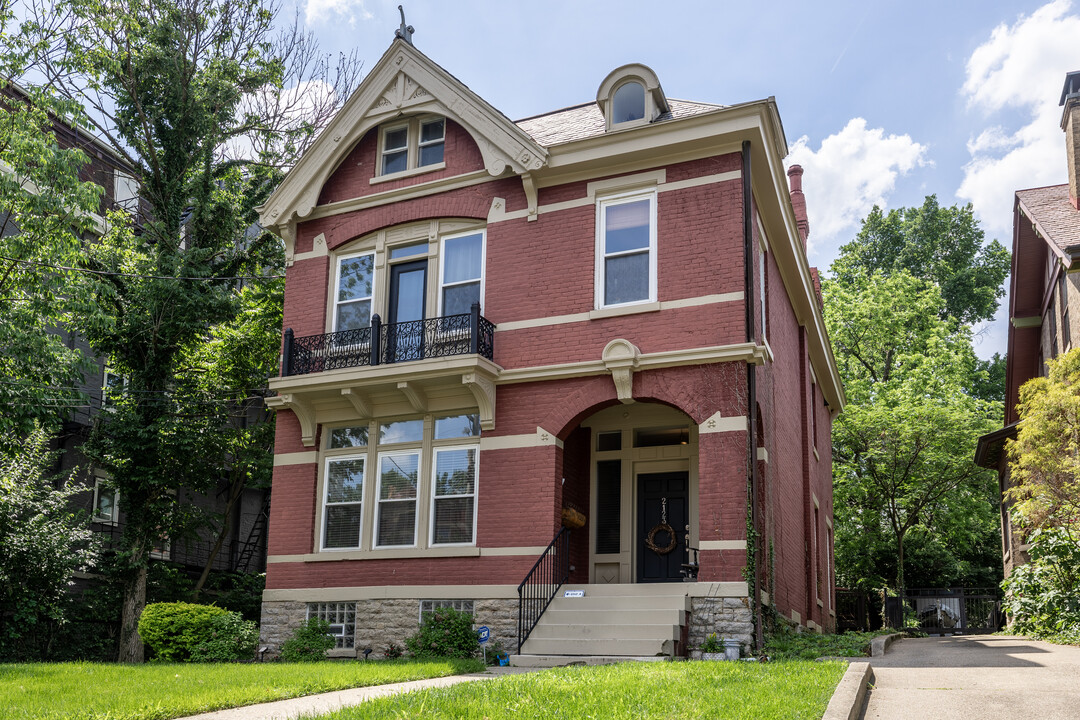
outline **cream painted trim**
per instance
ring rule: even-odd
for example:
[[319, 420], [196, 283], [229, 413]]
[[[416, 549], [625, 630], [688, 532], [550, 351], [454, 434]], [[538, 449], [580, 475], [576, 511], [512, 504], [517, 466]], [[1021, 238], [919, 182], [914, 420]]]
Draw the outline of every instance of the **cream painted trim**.
[[801, 624], [802, 619], [800, 613], [792, 608], [791, 613], [791, 620], [797, 624]]
[[824, 607], [824, 602], [819, 596], [816, 601], [819, 608], [820, 607]]
[[264, 590], [263, 602], [284, 601], [311, 602], [343, 602], [376, 599], [463, 599], [518, 598], [516, 585], [403, 585], [398, 586], [344, 587], [283, 589]]
[[825, 521], [825, 522], [828, 528], [831, 529], [833, 528], [833, 522], [831, 518], [827, 517], [826, 516]]
[[[375, 548], [370, 550], [325, 550], [315, 553], [284, 555], [270, 555], [267, 559], [267, 563], [320, 562], [351, 560], [368, 560], [445, 557], [475, 557], [480, 555], [480, 550], [476, 546], [456, 546], [420, 548], [415, 546]], [[363, 531], [372, 534], [376, 530], [365, 527]]]
[[495, 557], [516, 556], [539, 556], [545, 552], [547, 548], [546, 546], [525, 546], [521, 547], [504, 547], [480, 548], [480, 556], [484, 557], [489, 556]]
[[325, 257], [330, 254], [327, 247], [325, 234], [321, 233], [313, 239], [313, 250], [294, 254], [291, 258], [287, 260], [287, 265], [314, 258]]
[[480, 451], [549, 446], [564, 448], [564, 442], [551, 433], [538, 426], [535, 434], [523, 434], [491, 437], [482, 435], [480, 439]]
[[558, 316], [553, 316], [500, 323], [496, 326], [496, 332], [517, 330], [588, 321], [594, 319], [638, 314], [663, 310], [677, 309], [732, 302], [741, 302], [743, 298], [743, 291], [729, 293], [717, 294], [619, 307]]
[[687, 591], [687, 595], [691, 597], [749, 597], [747, 582], [698, 582], [696, 583], [686, 583], [682, 585]]
[[308, 451], [306, 452], [282, 453], [274, 456], [273, 467], [317, 463], [319, 454], [315, 451]]
[[746, 540], [726, 540], [714, 541], [704, 540], [699, 542], [699, 550], [746, 550]]
[[1030, 317], [1014, 317], [1010, 319], [1014, 328], [1032, 328], [1041, 326], [1042, 322], [1042, 318], [1039, 316], [1034, 316]]
[[412, 168], [394, 173], [383, 175], [376, 175], [369, 180], [369, 184], [374, 185], [390, 181], [416, 176], [445, 169], [446, 166], [445, 161], [439, 163]]
[[[696, 348], [640, 354], [634, 371], [689, 365], [737, 361], [762, 364], [766, 356], [765, 348], [751, 343]], [[604, 374], [610, 371], [602, 360], [552, 365], [504, 369], [498, 377], [497, 384], [505, 384]]]
[[459, 175], [389, 190], [379, 193], [317, 206], [303, 220], [307, 221], [375, 207], [421, 197], [432, 194], [488, 182], [491, 178], [485, 169]]
[[820, 509], [820, 503], [818, 498], [815, 493], [811, 492], [811, 496], [813, 505], [814, 505], [815, 509]]
[[726, 417], [722, 416], [721, 412], [717, 411], [704, 422], [698, 426], [699, 434], [704, 434], [724, 432], [746, 432], [748, 427], [748, 421], [746, 416], [730, 416]]
[[813, 449], [813, 454], [815, 458], [815, 460], [820, 461], [820, 455], [816, 447], [816, 445]]
[[759, 446], [757, 449], [757, 460], [767, 463], [769, 462], [769, 457], [767, 449]]
[[760, 593], [760, 599], [761, 603], [767, 606], [771, 604], [770, 602], [771, 598], [767, 591], [761, 590]]
[[[661, 193], [686, 189], [725, 182], [741, 178], [741, 170], [730, 171], [667, 183], [664, 169], [596, 181], [588, 183], [586, 196], [540, 206], [535, 210], [538, 215], [594, 205], [598, 193], [623, 189], [630, 191], [637, 188], [655, 187], [656, 191]], [[497, 208], [490, 214], [488, 220], [489, 224], [530, 217], [530, 209], [526, 209], [498, 213]], [[655, 176], [666, 179], [655, 180]], [[612, 170], [608, 169], [607, 174]]]

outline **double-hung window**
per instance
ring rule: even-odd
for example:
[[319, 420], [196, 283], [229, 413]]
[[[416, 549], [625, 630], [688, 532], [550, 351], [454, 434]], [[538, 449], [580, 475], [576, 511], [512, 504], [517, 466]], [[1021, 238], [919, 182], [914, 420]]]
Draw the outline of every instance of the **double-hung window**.
[[432, 545], [451, 544], [472, 544], [475, 534], [475, 504], [477, 469], [477, 447], [441, 447], [434, 451], [431, 523], [431, 541]]
[[414, 118], [401, 123], [384, 126], [381, 133], [379, 176], [390, 175], [440, 165], [444, 160], [446, 121], [441, 117], [430, 117], [426, 118]]
[[628, 193], [598, 200], [597, 240], [596, 302], [598, 308], [627, 305], [656, 301], [656, 191]]
[[363, 522], [363, 502], [366, 458], [363, 454], [352, 456], [335, 456], [326, 459], [325, 482], [323, 547], [329, 549], [355, 549], [360, 547]]
[[118, 491], [108, 485], [106, 479], [95, 476], [93, 510], [93, 522], [115, 524], [118, 520]]
[[473, 303], [482, 303], [482, 282], [484, 258], [484, 231], [442, 238], [440, 285], [440, 303], [441, 315], [452, 315], [468, 313]]
[[334, 332], [361, 328], [370, 326], [372, 311], [372, 301], [374, 293], [374, 253], [368, 253], [345, 256], [340, 258], [338, 262], [335, 295]]
[[418, 450], [381, 453], [379, 459], [378, 504], [376, 526], [376, 547], [416, 546], [416, 518], [420, 457]]

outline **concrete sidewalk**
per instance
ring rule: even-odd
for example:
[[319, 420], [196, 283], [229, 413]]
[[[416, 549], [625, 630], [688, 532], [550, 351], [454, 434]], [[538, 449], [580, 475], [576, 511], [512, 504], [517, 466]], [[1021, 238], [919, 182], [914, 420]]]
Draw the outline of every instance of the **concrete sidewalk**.
[[210, 712], [178, 719], [183, 720], [292, 720], [303, 717], [312, 717], [362, 703], [370, 699], [430, 688], [448, 687], [459, 683], [490, 679], [511, 674], [517, 674], [538, 670], [533, 668], [492, 667], [481, 673], [421, 680], [368, 687], [350, 689]]
[[865, 720], [910, 720], [914, 719], [963, 720], [1006, 718], [1011, 720], [1080, 719], [1080, 648], [1056, 645], [1015, 637], [987, 636], [955, 636], [903, 640], [894, 644], [885, 655], [872, 661], [876, 681], [870, 695], [864, 715]]

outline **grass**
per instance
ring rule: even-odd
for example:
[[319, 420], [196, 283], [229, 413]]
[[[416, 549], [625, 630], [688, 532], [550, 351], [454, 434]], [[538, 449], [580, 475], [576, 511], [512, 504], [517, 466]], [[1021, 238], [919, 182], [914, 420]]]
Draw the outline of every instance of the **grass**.
[[161, 720], [213, 710], [350, 688], [446, 676], [482, 670], [481, 661], [442, 660], [426, 662], [404, 661], [241, 664], [157, 664], [133, 665], [78, 663], [0, 665], [0, 718], [28, 720]]
[[875, 636], [897, 632], [890, 629], [866, 632], [848, 632], [837, 634], [821, 634], [810, 632], [799, 633], [785, 632], [773, 634], [767, 639], [764, 653], [773, 659], [794, 659], [811, 660], [821, 657], [857, 657], [870, 656], [870, 642]]
[[847, 664], [792, 661], [769, 663], [725, 662], [628, 663], [608, 666], [562, 668], [376, 699], [323, 717], [319, 720], [356, 720], [372, 718], [480, 719], [512, 717], [516, 720], [538, 720], [604, 718], [724, 719], [820, 718]]

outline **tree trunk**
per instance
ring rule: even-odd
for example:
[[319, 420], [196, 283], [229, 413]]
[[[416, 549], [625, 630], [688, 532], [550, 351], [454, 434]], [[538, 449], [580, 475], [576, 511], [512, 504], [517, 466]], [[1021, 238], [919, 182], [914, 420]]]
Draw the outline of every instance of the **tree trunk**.
[[144, 659], [144, 646], [138, 631], [138, 622], [146, 603], [146, 591], [147, 567], [143, 564], [124, 584], [124, 595], [123, 599], [120, 644], [118, 661], [124, 663], [142, 663]]
[[192, 601], [196, 602], [213, 566], [214, 561], [219, 553], [232, 526], [233, 512], [243, 492], [245, 484], [245, 475], [238, 473], [232, 484], [224, 513], [224, 521], [215, 543], [211, 550], [200, 575], [192, 591]]
[[897, 547], [898, 553], [897, 557], [898, 561], [897, 572], [897, 589], [902, 595], [904, 588], [904, 581], [905, 583], [903, 566], [904, 560], [904, 548], [903, 544], [904, 540], [904, 533], [897, 533]]

